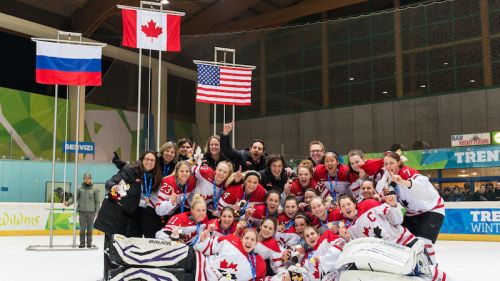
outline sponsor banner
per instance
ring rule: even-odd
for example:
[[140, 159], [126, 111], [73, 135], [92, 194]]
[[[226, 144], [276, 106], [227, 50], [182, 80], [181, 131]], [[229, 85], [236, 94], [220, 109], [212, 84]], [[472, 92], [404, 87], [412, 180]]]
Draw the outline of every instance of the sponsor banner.
[[[0, 203], [0, 234], [4, 231], [25, 231], [48, 230], [50, 229], [50, 204], [46, 203]], [[73, 230], [73, 208], [63, 208], [62, 204], [55, 204], [54, 213], [54, 230]], [[77, 229], [79, 229], [78, 217], [76, 217], [76, 221]]]
[[446, 215], [440, 233], [447, 234], [467, 234], [500, 235], [500, 208], [459, 208], [455, 209], [446, 209]]
[[474, 134], [470, 134], [452, 135], [451, 138], [451, 146], [453, 147], [464, 146], [487, 145], [491, 144], [491, 137], [490, 133], [478, 133]]
[[[407, 157], [406, 165], [415, 169], [420, 170], [445, 169], [464, 168], [487, 167], [500, 167], [500, 145], [485, 145], [487, 146], [467, 147], [463, 147], [435, 149], [408, 151], [403, 151], [401, 155]], [[367, 159], [384, 158], [383, 153], [367, 153], [363, 156]], [[348, 163], [347, 155], [341, 158], [343, 163]]]
[[[95, 143], [93, 142], [79, 142], [78, 145], [78, 153], [81, 154], [95, 154]], [[75, 141], [67, 141], [63, 143], [63, 151], [67, 153], [76, 153], [77, 148], [76, 143]]]

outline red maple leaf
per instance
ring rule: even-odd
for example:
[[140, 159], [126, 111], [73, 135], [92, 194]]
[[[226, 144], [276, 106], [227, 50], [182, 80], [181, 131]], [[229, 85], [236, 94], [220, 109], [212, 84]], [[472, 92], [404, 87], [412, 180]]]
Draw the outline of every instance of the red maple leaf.
[[237, 264], [232, 263], [232, 261], [229, 265], [227, 261], [227, 260], [224, 259], [220, 264], [220, 268], [223, 269], [232, 269], [236, 270], [237, 268]]
[[364, 227], [364, 229], [363, 234], [368, 237], [369, 237], [369, 232], [371, 228], [372, 227]]
[[153, 38], [158, 38], [159, 35], [163, 33], [162, 28], [156, 25], [156, 21], [155, 23], [152, 19], [146, 24], [148, 25], [143, 25], [141, 26], [141, 30], [146, 36], [147, 37], [151, 37], [151, 40], [153, 40]]

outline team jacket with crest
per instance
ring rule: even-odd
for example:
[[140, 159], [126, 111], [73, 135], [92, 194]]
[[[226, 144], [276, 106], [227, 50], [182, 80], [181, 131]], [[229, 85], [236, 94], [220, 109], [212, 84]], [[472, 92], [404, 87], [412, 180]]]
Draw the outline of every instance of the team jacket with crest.
[[342, 219], [343, 221], [343, 217], [341, 214], [339, 209], [331, 209], [331, 208], [327, 210], [327, 216], [325, 220], [324, 221], [315, 216], [314, 216], [312, 220], [311, 225], [315, 226], [320, 234], [322, 234], [327, 230], [337, 225]]
[[251, 255], [245, 252], [241, 241], [236, 235], [228, 235], [215, 238], [210, 238], [195, 245], [194, 248], [197, 252], [197, 261], [198, 261], [195, 280], [200, 281], [209, 280], [207, 281], [218, 280], [224, 277], [229, 277], [230, 280], [253, 280], [252, 267], [255, 269], [255, 280], [264, 280], [266, 273], [266, 263], [259, 254]]
[[263, 203], [266, 195], [266, 191], [263, 186], [259, 184], [257, 188], [249, 195], [245, 193], [243, 184], [236, 184], [227, 187], [225, 191], [222, 195], [219, 202], [218, 207], [218, 214], [225, 207], [233, 207], [233, 205], [242, 200], [247, 201], [247, 208], [252, 207], [256, 204]]
[[[366, 173], [369, 179], [372, 179], [377, 182], [381, 179], [384, 172], [383, 168], [384, 164], [383, 159], [368, 159], [361, 167]], [[350, 188], [356, 199], [358, 200], [362, 199], [361, 193], [360, 191], [363, 180], [359, 178], [359, 175], [350, 171], [349, 174], [348, 180], [350, 184]]]
[[257, 243], [257, 245], [254, 251], [258, 254], [261, 255], [264, 260], [269, 260], [270, 265], [274, 273], [277, 273], [285, 271], [284, 265], [282, 259], [281, 260], [282, 253], [278, 243], [275, 238], [271, 237], [267, 239]]
[[306, 252], [302, 260], [302, 266], [308, 270], [308, 274], [309, 280], [321, 280], [325, 274], [334, 272], [338, 270], [334, 265], [334, 264], [342, 252], [345, 242], [346, 241], [329, 230], [324, 233], [321, 236], [314, 247]]
[[290, 190], [290, 195], [294, 195], [297, 199], [299, 202], [303, 202], [304, 196], [305, 191], [310, 188], [315, 189], [317, 189], [317, 183], [312, 177], [311, 179], [308, 185], [308, 186], [303, 187], [300, 182], [298, 178], [297, 178], [292, 181], [292, 182]]
[[[189, 178], [186, 183], [186, 191], [184, 194], [184, 188], [178, 187], [175, 175], [171, 175], [166, 177], [162, 179], [160, 190], [158, 194], [158, 199], [155, 210], [158, 215], [163, 216], [168, 215], [172, 215], [175, 211], [182, 204], [184, 196], [186, 199], [184, 205], [188, 207], [187, 203], [187, 199], [195, 188], [196, 184], [196, 180], [192, 174]], [[169, 199], [173, 192], [177, 194], [176, 202], [172, 203]]]
[[278, 225], [283, 225], [285, 228], [283, 232], [276, 232], [275, 237], [278, 242], [282, 248], [292, 248], [300, 242], [301, 238], [296, 232], [293, 218], [289, 218], [283, 211], [278, 217]]
[[163, 228], [162, 230], [171, 232], [175, 229], [180, 227], [184, 236], [184, 241], [187, 245], [195, 241], [193, 240], [199, 239], [199, 235], [207, 226], [208, 220], [206, 216], [199, 224], [199, 229], [197, 233], [197, 229], [198, 227], [192, 216], [191, 212], [184, 212], [171, 217]]
[[[193, 169], [193, 173], [196, 179], [196, 185], [194, 189], [191, 193], [187, 200], [188, 206], [192, 207], [191, 206], [193, 198], [195, 194], [200, 194], [206, 202], [207, 206], [207, 210], [213, 210], [214, 190], [214, 184], [215, 172], [212, 168], [208, 166], [203, 166], [199, 167], [194, 165]], [[215, 186], [215, 196], [220, 198], [221, 194], [220, 193], [223, 186]]]
[[274, 213], [270, 213], [268, 209], [267, 210], [267, 206], [264, 202], [264, 204], [256, 204], [253, 206], [254, 210], [253, 214], [248, 219], [248, 224], [255, 228], [261, 227], [260, 226], [262, 222], [265, 218], [272, 218], [277, 219], [278, 215], [278, 210]]
[[320, 196], [325, 199], [329, 196], [334, 197], [331, 193], [332, 188], [334, 190], [337, 198], [341, 195], [347, 193], [347, 189], [349, 188], [348, 175], [349, 168], [345, 165], [339, 164], [334, 176], [330, 175], [330, 179], [328, 179], [328, 170], [324, 164], [320, 164], [316, 166], [314, 173], [314, 179], [318, 184], [317, 190], [320, 192]]
[[237, 229], [237, 221], [234, 221], [230, 226], [228, 229], [224, 230], [221, 225], [220, 220], [221, 219], [215, 218], [217, 219], [213, 219], [208, 222], [208, 225], [212, 225], [213, 224], [216, 226], [214, 230], [211, 235], [212, 238], [216, 238], [221, 236], [225, 236], [231, 234], [235, 234], [235, 233]]
[[[398, 185], [394, 188], [389, 185], [389, 188], [395, 191], [399, 202], [407, 209], [406, 216], [414, 216], [426, 212], [434, 212], [445, 215], [444, 201], [440, 196], [431, 183], [428, 178], [420, 174], [414, 169], [405, 166], [399, 170], [398, 175], [404, 180], [410, 181], [412, 184], [410, 188], [400, 185]], [[388, 172], [385, 172], [383, 177], [377, 184], [377, 192], [382, 193], [383, 187], [392, 182], [392, 178]]]
[[413, 241], [415, 237], [407, 228], [402, 226], [403, 219], [403, 215], [401, 206], [393, 207], [389, 206], [386, 202], [382, 204], [374, 199], [366, 199], [358, 204], [358, 218], [351, 222], [345, 220], [345, 224], [347, 228], [351, 239], [354, 239], [364, 237], [375, 237], [396, 243], [404, 246]]

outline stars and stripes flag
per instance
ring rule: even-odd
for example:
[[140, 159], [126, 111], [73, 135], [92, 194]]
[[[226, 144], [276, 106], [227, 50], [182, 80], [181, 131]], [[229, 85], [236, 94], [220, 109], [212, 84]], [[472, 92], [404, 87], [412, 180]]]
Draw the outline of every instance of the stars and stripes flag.
[[214, 65], [197, 63], [198, 74], [197, 89], [196, 102], [242, 106], [251, 106], [251, 90], [252, 68], [236, 67]]

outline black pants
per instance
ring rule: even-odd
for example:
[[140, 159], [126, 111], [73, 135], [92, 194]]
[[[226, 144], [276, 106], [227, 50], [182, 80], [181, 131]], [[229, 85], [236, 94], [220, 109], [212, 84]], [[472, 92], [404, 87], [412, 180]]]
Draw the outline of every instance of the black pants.
[[118, 265], [112, 263], [108, 253], [109, 253], [110, 245], [111, 247], [112, 238], [110, 234], [105, 234], [104, 245], [104, 280], [108, 280], [108, 273], [110, 270], [118, 268]]
[[161, 217], [158, 216], [153, 208], [149, 207], [145, 207], [147, 208], [139, 208], [139, 223], [141, 227], [142, 235], [146, 238], [155, 238], [155, 236], [156, 232], [162, 229], [165, 224], [162, 221]]
[[426, 212], [419, 215], [413, 216], [406, 216], [404, 219], [403, 225], [412, 233], [416, 236], [426, 238], [432, 241], [432, 243], [435, 243], [439, 233], [442, 224], [444, 220], [444, 215], [438, 213], [432, 212]]

